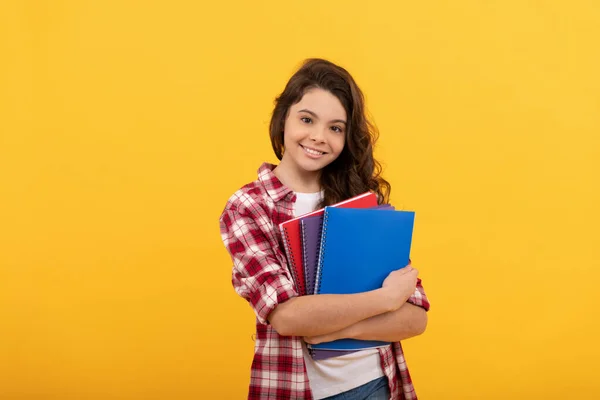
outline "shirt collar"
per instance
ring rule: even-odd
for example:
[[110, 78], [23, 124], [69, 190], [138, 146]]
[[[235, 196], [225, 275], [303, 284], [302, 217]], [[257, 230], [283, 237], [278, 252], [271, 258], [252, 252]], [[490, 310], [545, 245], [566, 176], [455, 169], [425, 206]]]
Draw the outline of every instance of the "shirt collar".
[[268, 194], [273, 200], [274, 202], [278, 202], [288, 196], [290, 201], [293, 201], [294, 193], [290, 188], [286, 186], [277, 178], [273, 172], [275, 165], [264, 162], [258, 170], [258, 178], [261, 183], [264, 187]]

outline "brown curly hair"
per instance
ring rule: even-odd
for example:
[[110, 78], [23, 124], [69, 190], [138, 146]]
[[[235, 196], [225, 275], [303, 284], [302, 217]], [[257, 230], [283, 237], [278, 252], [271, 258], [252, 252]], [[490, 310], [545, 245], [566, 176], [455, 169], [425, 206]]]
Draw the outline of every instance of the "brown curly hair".
[[299, 102], [307, 91], [314, 88], [319, 88], [330, 92], [339, 99], [345, 110], [348, 117], [345, 145], [339, 157], [324, 168], [320, 176], [320, 185], [325, 194], [320, 207], [337, 203], [367, 191], [376, 192], [380, 204], [388, 203], [391, 190], [390, 184], [381, 177], [381, 165], [373, 156], [373, 149], [378, 136], [377, 128], [370, 122], [365, 113], [364, 96], [352, 77], [345, 69], [327, 60], [312, 58], [305, 60], [299, 70], [290, 78], [282, 94], [276, 98], [275, 105], [270, 124], [270, 136], [273, 149], [277, 158], [281, 161], [284, 150], [284, 125], [290, 107]]

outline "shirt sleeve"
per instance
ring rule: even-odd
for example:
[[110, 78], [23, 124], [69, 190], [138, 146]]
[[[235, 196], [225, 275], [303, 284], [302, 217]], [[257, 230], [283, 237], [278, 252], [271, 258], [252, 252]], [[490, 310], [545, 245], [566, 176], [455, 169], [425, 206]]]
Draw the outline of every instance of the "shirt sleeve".
[[426, 295], [420, 278], [418, 278], [416, 288], [414, 294], [409, 297], [408, 302], [415, 305], [423, 308], [427, 311], [429, 311], [430, 305], [429, 301]]
[[268, 324], [268, 316], [278, 305], [297, 295], [294, 285], [284, 267], [278, 262], [264, 229], [272, 229], [265, 226], [265, 218], [255, 217], [249, 209], [240, 209], [228, 208], [222, 214], [220, 220], [221, 237], [233, 261], [232, 283], [236, 292], [242, 297], [247, 300], [253, 309], [260, 323]]

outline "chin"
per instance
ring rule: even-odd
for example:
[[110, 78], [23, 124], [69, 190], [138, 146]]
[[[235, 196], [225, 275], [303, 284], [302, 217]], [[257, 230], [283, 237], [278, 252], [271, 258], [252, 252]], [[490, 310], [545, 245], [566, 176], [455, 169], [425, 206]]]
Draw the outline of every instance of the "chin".
[[312, 163], [300, 163], [299, 166], [304, 170], [308, 172], [317, 172], [323, 169], [328, 163], [318, 163], [320, 164]]

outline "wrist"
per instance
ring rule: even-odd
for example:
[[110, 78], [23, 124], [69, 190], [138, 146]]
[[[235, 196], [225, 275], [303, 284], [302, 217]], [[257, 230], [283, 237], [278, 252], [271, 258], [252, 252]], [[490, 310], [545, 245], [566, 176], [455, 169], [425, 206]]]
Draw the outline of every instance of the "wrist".
[[398, 295], [397, 291], [390, 287], [384, 287], [377, 289], [379, 296], [379, 300], [381, 303], [383, 312], [381, 313], [392, 312], [398, 309], [403, 303]]

